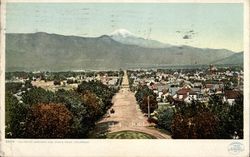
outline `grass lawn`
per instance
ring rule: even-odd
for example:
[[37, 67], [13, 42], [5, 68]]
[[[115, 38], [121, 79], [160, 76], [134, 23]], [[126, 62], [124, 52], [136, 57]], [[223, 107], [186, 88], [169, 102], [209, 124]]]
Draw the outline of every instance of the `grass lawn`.
[[120, 131], [118, 132], [110, 133], [107, 135], [107, 139], [157, 139], [153, 136], [145, 133], [134, 131]]
[[146, 128], [158, 130], [160, 132], [171, 136], [171, 133], [168, 131], [154, 126], [149, 126]]

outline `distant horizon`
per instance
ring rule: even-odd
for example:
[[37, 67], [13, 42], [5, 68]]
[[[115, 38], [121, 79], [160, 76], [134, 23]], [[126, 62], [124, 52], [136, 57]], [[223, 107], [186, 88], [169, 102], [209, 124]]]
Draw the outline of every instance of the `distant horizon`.
[[[43, 69], [31, 70], [24, 70], [26, 69], [20, 70], [5, 70], [6, 73], [21, 72], [77, 72], [83, 72], [108, 71], [118, 71], [123, 70], [121, 71], [128, 70], [151, 70], [168, 69], [176, 70], [193, 69], [202, 69], [209, 68], [209, 67], [211, 64], [204, 64], [195, 65], [191, 65], [187, 64], [189, 65], [173, 65], [153, 67], [140, 67], [122, 68], [113, 68], [97, 69], [91, 68], [93, 69], [83, 69], [85, 68], [79, 69], [75, 69], [57, 70], [48, 70]], [[243, 67], [243, 65], [237, 64], [212, 64], [216, 67], [220, 68], [233, 67]]]
[[68, 36], [91, 37], [98, 37], [104, 35], [108, 35], [116, 29], [124, 28], [145, 39], [150, 39], [174, 45], [184, 45], [201, 48], [222, 49], [227, 49], [235, 52], [239, 52], [243, 51], [243, 4], [241, 3], [180, 3], [106, 3], [7, 3], [6, 8], [6, 33], [28, 33], [45, 32], [49, 34], [56, 34]]

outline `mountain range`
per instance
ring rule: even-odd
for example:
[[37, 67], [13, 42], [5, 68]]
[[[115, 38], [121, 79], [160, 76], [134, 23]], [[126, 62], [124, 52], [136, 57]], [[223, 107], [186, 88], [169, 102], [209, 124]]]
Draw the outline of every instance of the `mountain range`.
[[109, 35], [105, 35], [98, 37], [89, 37], [67, 36], [55, 34], [50, 34], [42, 32], [34, 33], [24, 33], [20, 34], [10, 33], [6, 34], [6, 71], [27, 71], [40, 70], [59, 71], [87, 69], [99, 70], [103, 69], [138, 68], [163, 66], [189, 65], [212, 64], [243, 64], [243, 53], [236, 53], [232, 51], [224, 49], [205, 49], [182, 45], [183, 46], [176, 46], [138, 37], [131, 33], [125, 30], [118, 30]]

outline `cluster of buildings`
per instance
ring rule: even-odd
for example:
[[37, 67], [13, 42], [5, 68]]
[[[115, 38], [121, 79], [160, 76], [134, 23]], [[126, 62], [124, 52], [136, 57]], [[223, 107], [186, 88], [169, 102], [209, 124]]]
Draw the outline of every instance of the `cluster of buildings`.
[[59, 89], [63, 89], [68, 90], [76, 88], [81, 82], [86, 81], [86, 82], [93, 81], [99, 81], [106, 85], [110, 87], [117, 87], [120, 85], [122, 76], [119, 75], [118, 72], [114, 72], [112, 76], [107, 72], [101, 72], [94, 72], [77, 73], [72, 74], [64, 72], [64, 73], [59, 74], [59, 75], [52, 72], [51, 73], [45, 72], [47, 73], [40, 72], [29, 73], [29, 76], [25, 74], [25, 75], [18, 76], [20, 75], [15, 76], [15, 74], [13, 74], [14, 76], [10, 79], [6, 79], [6, 83], [21, 83], [23, 84], [28, 81], [34, 86], [43, 88], [47, 90], [55, 91]]
[[114, 87], [118, 85], [120, 81], [121, 76], [108, 76], [108, 74], [100, 75], [101, 74], [97, 74], [93, 76], [90, 76], [78, 75], [74, 77], [73, 76], [69, 77], [68, 77], [64, 80], [62, 81], [64, 85], [69, 84], [78, 84], [84, 81], [88, 82], [91, 81], [99, 81], [103, 83], [105, 85], [112, 87]]
[[215, 94], [220, 95], [224, 102], [228, 102], [229, 104], [233, 104], [238, 95], [243, 92], [243, 71], [239, 69], [222, 68], [218, 69], [215, 66], [211, 65], [207, 69], [179, 70], [172, 71], [166, 70], [149, 70], [131, 71], [130, 78], [130, 86], [135, 89], [140, 85], [147, 85], [157, 96], [157, 100], [159, 104], [169, 103], [173, 103], [177, 101], [181, 101], [189, 103], [193, 100], [198, 100], [202, 102], [207, 103], [211, 95]]

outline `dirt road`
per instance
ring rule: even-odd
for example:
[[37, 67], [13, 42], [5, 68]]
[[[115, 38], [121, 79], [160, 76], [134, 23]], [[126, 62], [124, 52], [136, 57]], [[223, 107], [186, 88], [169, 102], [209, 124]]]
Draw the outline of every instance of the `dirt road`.
[[147, 121], [147, 117], [145, 117], [139, 108], [139, 106], [136, 101], [135, 94], [129, 90], [128, 78], [127, 75], [126, 70], [125, 72], [121, 88], [119, 92], [113, 97], [113, 104], [114, 104], [111, 109], [113, 108], [115, 112], [112, 115], [109, 110], [102, 120], [97, 123], [97, 127], [100, 129], [104, 128], [108, 129], [109, 132], [113, 132], [125, 130], [139, 131], [142, 132], [155, 136], [156, 138], [171, 139], [170, 135], [165, 134], [161, 132], [160, 132], [154, 128], [149, 128], [150, 124]]

